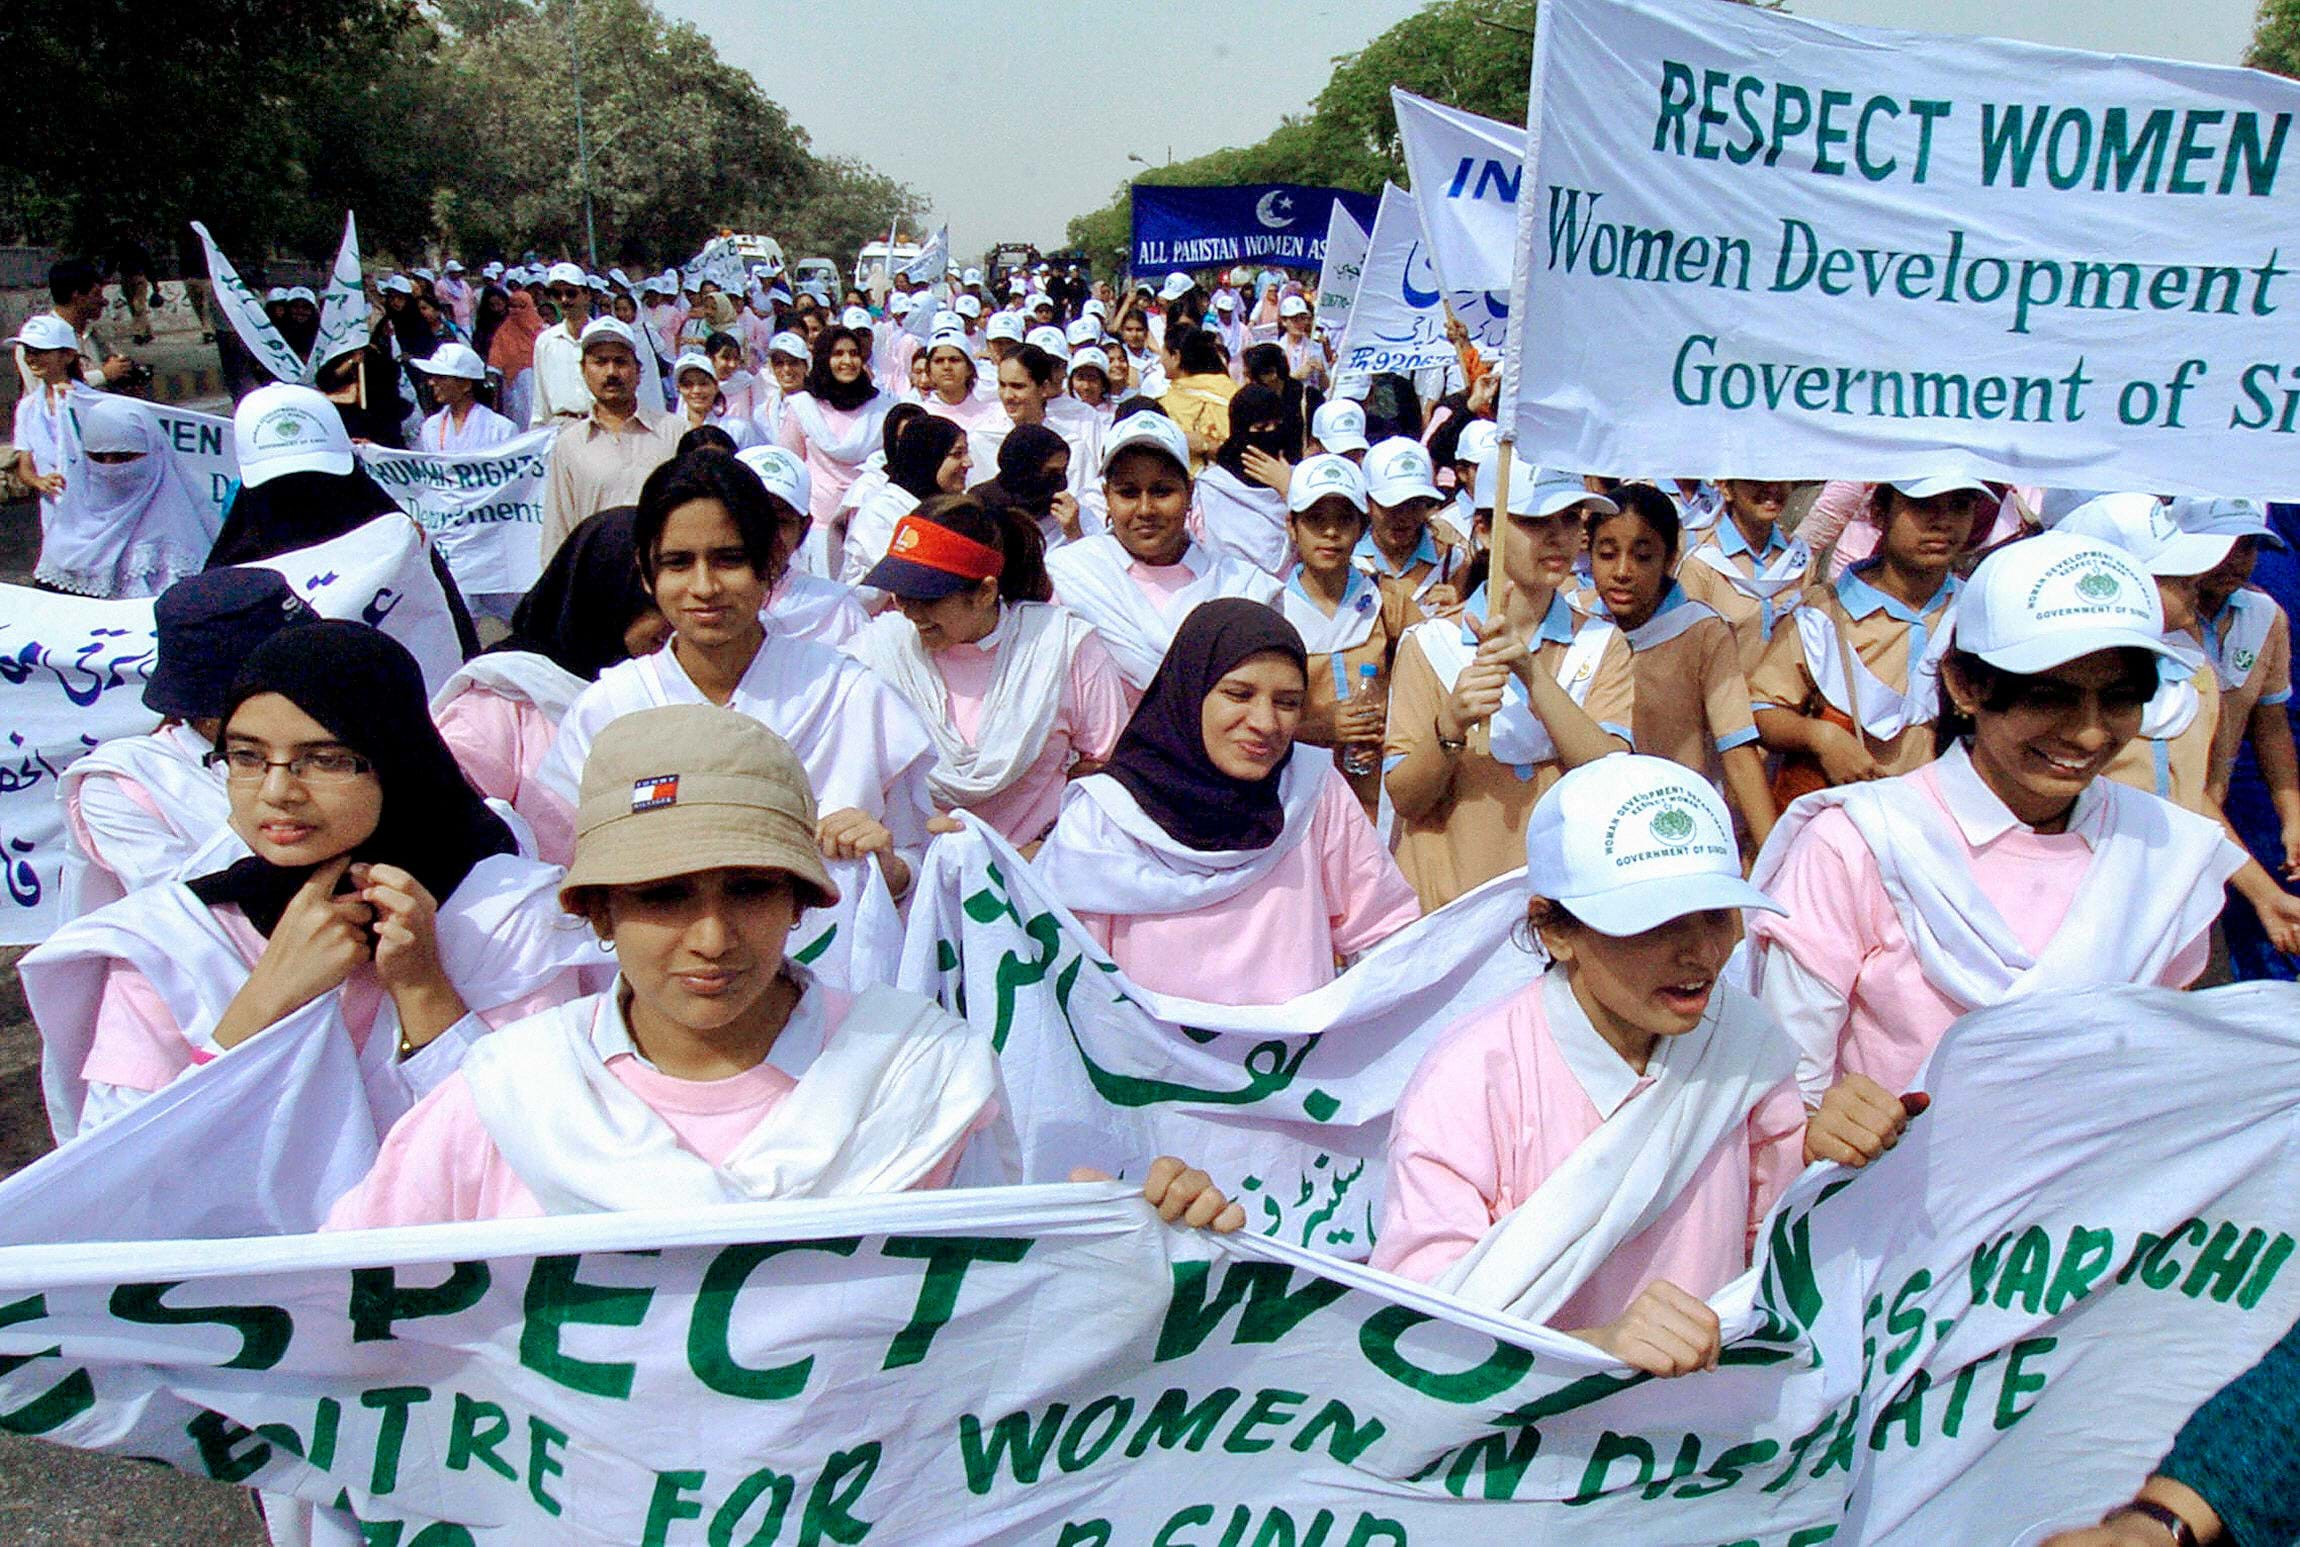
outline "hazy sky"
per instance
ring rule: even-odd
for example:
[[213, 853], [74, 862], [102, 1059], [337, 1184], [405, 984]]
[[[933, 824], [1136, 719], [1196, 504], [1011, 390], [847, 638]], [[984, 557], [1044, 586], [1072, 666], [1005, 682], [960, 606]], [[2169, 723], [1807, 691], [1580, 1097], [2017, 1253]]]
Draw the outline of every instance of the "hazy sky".
[[[809, 0], [657, 0], [667, 14], [700, 25], [727, 61], [751, 71], [825, 154], [856, 156], [929, 195], [962, 257], [978, 256], [994, 240], [1059, 244], [1068, 219], [1100, 206], [1136, 168], [1129, 154], [1154, 164], [1259, 139], [1316, 96], [1336, 56], [1353, 51], [1419, 7], [1419, 0], [1161, 0], [1154, 6], [1075, 0]], [[1822, 20], [1999, 35], [2097, 50], [2235, 64], [2250, 36], [2256, 0], [1791, 0], [1791, 10]]]

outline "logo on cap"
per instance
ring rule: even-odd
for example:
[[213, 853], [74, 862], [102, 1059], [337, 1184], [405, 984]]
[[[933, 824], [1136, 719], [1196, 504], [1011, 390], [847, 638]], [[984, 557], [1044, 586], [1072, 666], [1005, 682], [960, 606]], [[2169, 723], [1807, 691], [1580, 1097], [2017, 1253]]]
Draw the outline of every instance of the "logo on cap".
[[679, 775], [675, 773], [644, 778], [634, 781], [631, 810], [635, 813], [676, 805], [678, 795]]
[[905, 526], [895, 534], [892, 545], [895, 552], [904, 552], [916, 548], [919, 542], [919, 535], [915, 527]]
[[1650, 830], [1656, 840], [1672, 846], [1682, 845], [1691, 839], [1696, 829], [1695, 819], [1689, 811], [1679, 806], [1670, 806], [1657, 813], [1651, 821]]
[[2104, 601], [2114, 599], [2122, 589], [2120, 582], [2111, 572], [2101, 569], [2095, 569], [2088, 572], [2077, 581], [2076, 588], [2081, 595], [2094, 600]]
[[253, 438], [254, 448], [266, 450], [291, 447], [310, 441], [325, 439], [325, 430], [307, 411], [294, 407], [284, 407], [265, 415], [257, 424]]

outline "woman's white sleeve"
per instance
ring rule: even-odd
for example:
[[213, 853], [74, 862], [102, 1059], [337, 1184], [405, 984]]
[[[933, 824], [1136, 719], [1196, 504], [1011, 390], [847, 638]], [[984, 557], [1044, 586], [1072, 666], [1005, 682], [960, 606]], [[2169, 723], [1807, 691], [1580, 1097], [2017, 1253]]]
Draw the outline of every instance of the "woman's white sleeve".
[[1799, 1048], [1796, 1078], [1806, 1107], [1817, 1108], [1829, 1087], [1837, 1082], [1840, 1044], [1850, 1011], [1846, 996], [1832, 985], [1803, 968], [1789, 951], [1771, 947], [1759, 948], [1756, 997]]

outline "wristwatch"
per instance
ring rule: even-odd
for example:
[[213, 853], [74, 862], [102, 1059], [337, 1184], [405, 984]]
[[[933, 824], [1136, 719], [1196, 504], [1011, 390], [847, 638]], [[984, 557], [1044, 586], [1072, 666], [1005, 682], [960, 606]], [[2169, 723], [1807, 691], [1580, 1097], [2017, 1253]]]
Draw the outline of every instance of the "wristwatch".
[[2193, 1526], [2184, 1518], [2168, 1507], [2150, 1500], [2136, 1499], [2111, 1510], [2101, 1521], [2106, 1524], [2121, 1516], [2133, 1515], [2148, 1519], [2165, 1527], [2171, 1532], [2175, 1547], [2200, 1547], [2200, 1540]]
[[1436, 738], [1436, 743], [1442, 754], [1450, 755], [1460, 754], [1467, 747], [1467, 738], [1447, 738], [1441, 735]]

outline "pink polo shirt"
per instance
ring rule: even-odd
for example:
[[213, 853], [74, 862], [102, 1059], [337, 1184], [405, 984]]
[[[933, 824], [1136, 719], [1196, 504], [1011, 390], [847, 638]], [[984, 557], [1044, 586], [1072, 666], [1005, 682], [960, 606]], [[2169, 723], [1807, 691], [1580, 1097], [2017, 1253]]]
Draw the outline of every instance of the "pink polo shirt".
[[[1393, 1115], [1383, 1215], [1371, 1265], [1418, 1280], [1433, 1281], [1536, 1190], [1603, 1123], [1651, 1090], [1666, 1070], [1666, 1043], [1637, 1074], [1577, 1010], [1570, 1025], [1551, 1025], [1539, 980], [1448, 1030], [1431, 1048], [1407, 1084]], [[1770, 1205], [1801, 1171], [1805, 1112], [1793, 1082], [1783, 1082], [1757, 1104], [1744, 1126], [1721, 1140], [1681, 1194], [1651, 1226], [1616, 1249], [1551, 1318], [1551, 1325], [1579, 1331], [1618, 1318], [1646, 1285], [1661, 1279], [1704, 1299], [1746, 1270], [1756, 1231]]]
[[1228, 899], [1188, 913], [1137, 917], [1081, 913], [1079, 919], [1131, 979], [1149, 990], [1214, 1003], [1238, 1005], [1282, 1003], [1322, 986], [1337, 976], [1336, 957], [1360, 953], [1421, 916], [1419, 901], [1383, 845], [1346, 780], [1333, 771], [1320, 795], [1307, 835], [1258, 881]]
[[[1760, 954], [1777, 948], [1846, 1003], [1837, 1075], [1865, 1074], [1893, 1092], [1904, 1092], [1961, 1008], [1927, 979], [1882, 882], [1874, 856], [1849, 817], [1835, 808], [1816, 816], [1798, 837], [1769, 889], [1788, 914], [1749, 913], [1749, 939]], [[2065, 833], [2044, 835], [2020, 823], [1980, 779], [1964, 756], [1954, 756], [1904, 776], [1937, 807], [1942, 828], [1956, 839], [1978, 887], [2027, 951], [2039, 954], [2058, 932], [2087, 876], [2091, 860], [2091, 805], [2082, 797]], [[2157, 986], [2183, 988], [2200, 974], [2209, 960], [2209, 927], [2174, 954]]]
[[[490, 1219], [540, 1217], [546, 1211], [490, 1139], [464, 1074], [453, 1073], [393, 1126], [366, 1178], [332, 1208], [323, 1229], [341, 1230]], [[796, 1089], [797, 1079], [767, 1061], [719, 1081], [690, 1081], [668, 1075], [627, 1051], [607, 1059], [606, 1068], [670, 1127], [683, 1147], [717, 1166]], [[823, 995], [830, 1037], [854, 1005], [851, 996], [817, 983], [807, 992]], [[917, 1185], [921, 1190], [947, 1187], [964, 1141]], [[976, 1126], [996, 1117], [992, 1110]]]
[[[969, 808], [1017, 846], [1039, 840], [1053, 826], [1072, 764], [1078, 760], [1107, 761], [1131, 714], [1126, 684], [1100, 638], [1087, 633], [1073, 652], [1055, 722], [1039, 755], [1015, 781]], [[996, 669], [1005, 623], [979, 641], [955, 645], [929, 655], [946, 688], [950, 724], [971, 745], [979, 744], [982, 712]]]
[[473, 684], [434, 717], [437, 728], [467, 778], [484, 795], [507, 802], [532, 827], [539, 859], [562, 867], [572, 861], [574, 843], [574, 812], [536, 777], [557, 733], [556, 723], [534, 704]]

